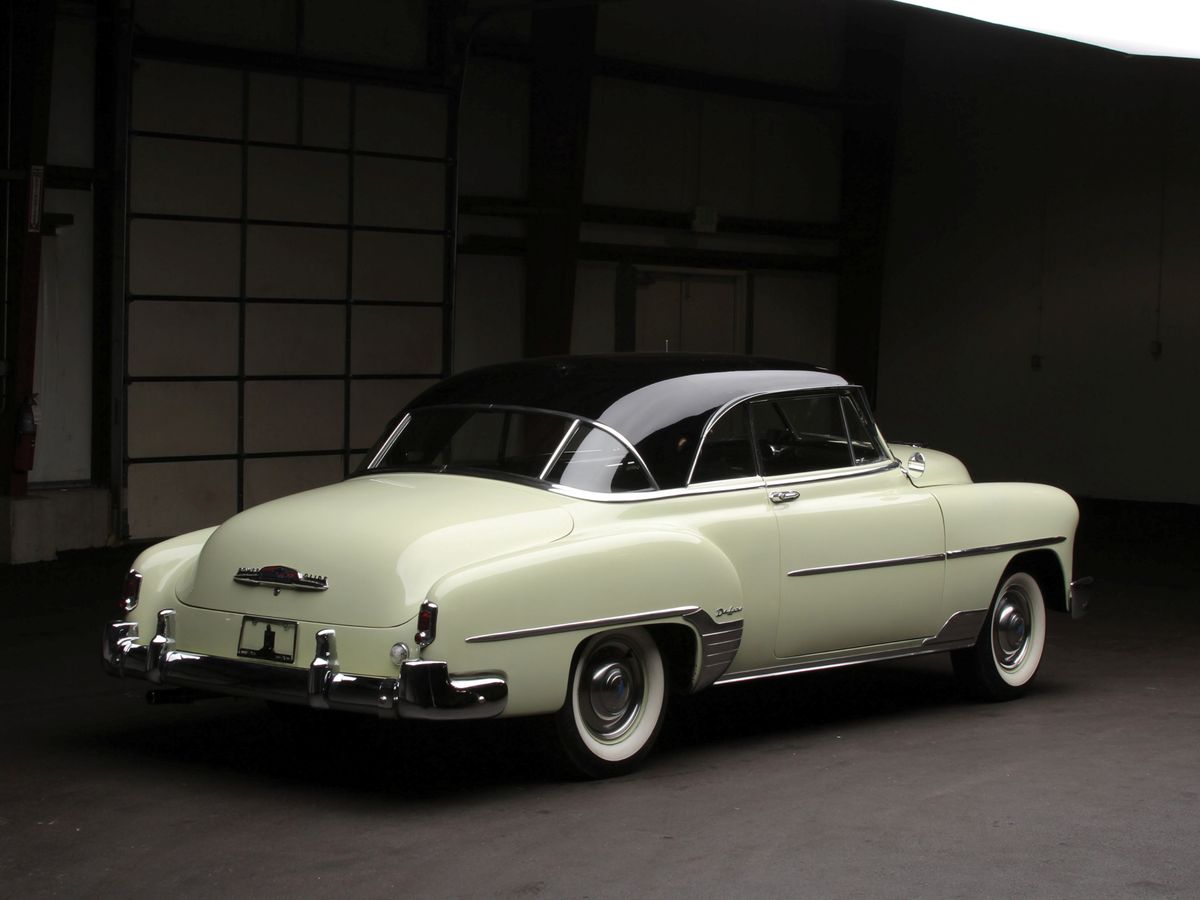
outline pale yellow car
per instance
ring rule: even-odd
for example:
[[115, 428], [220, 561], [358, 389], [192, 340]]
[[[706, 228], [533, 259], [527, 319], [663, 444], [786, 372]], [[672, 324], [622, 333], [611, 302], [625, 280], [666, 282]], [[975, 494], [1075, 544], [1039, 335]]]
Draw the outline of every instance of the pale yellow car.
[[553, 715], [565, 758], [584, 776], [626, 773], [651, 751], [672, 693], [832, 667], [949, 650], [955, 671], [973, 695], [997, 701], [1017, 697], [1033, 681], [1044, 651], [1047, 610], [1080, 615], [1085, 605], [1070, 581], [1077, 507], [1065, 492], [1041, 484], [973, 483], [959, 460], [934, 450], [884, 442], [860, 389], [824, 369], [775, 360], [667, 354], [553, 358], [493, 366], [452, 377], [427, 390], [396, 417], [358, 471], [342, 482], [250, 508], [221, 525], [162, 542], [139, 555], [125, 585], [122, 620], [106, 626], [103, 661], [110, 674], [146, 679], [160, 701], [217, 693], [408, 720]]

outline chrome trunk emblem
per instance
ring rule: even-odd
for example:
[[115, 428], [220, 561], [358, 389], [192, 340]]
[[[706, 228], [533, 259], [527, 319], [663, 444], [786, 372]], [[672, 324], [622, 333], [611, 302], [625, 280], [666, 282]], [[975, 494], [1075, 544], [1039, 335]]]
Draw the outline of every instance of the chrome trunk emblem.
[[283, 589], [314, 591], [326, 591], [329, 583], [325, 576], [302, 573], [290, 567], [279, 565], [271, 565], [258, 568], [239, 568], [233, 579], [236, 582], [253, 586], [273, 587], [275, 596]]

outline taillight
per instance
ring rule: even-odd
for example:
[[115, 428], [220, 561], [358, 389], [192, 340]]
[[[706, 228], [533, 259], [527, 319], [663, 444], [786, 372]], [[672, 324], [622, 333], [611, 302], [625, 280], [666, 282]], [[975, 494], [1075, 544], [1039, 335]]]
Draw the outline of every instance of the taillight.
[[139, 572], [131, 569], [126, 576], [124, 583], [121, 602], [121, 609], [127, 613], [132, 611], [137, 607], [139, 598], [142, 576]]
[[438, 608], [436, 603], [427, 600], [422, 603], [417, 619], [417, 626], [418, 630], [415, 636], [416, 643], [423, 648], [430, 645], [436, 637], [436, 629]]

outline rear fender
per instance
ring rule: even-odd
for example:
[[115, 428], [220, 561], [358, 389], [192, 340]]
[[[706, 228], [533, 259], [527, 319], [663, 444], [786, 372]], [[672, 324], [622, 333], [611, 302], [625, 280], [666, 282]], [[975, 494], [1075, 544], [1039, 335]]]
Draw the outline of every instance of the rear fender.
[[424, 656], [448, 661], [451, 672], [504, 671], [510, 687], [507, 714], [551, 713], [563, 705], [573, 656], [580, 644], [593, 634], [624, 627], [650, 626], [653, 633], [670, 624], [689, 629], [694, 650], [684, 665], [691, 667], [689, 685], [698, 683], [700, 632], [717, 627], [740, 634], [742, 588], [732, 563], [716, 546], [698, 534], [682, 530], [639, 530], [575, 539], [470, 566], [438, 581], [429, 595], [438, 605], [437, 637]]
[[147, 642], [154, 634], [157, 614], [160, 610], [179, 607], [179, 597], [187, 595], [195, 576], [197, 559], [206, 541], [217, 528], [211, 527], [178, 536], [147, 548], [135, 560], [131, 567], [142, 575], [138, 606], [124, 618], [138, 624], [140, 642]]

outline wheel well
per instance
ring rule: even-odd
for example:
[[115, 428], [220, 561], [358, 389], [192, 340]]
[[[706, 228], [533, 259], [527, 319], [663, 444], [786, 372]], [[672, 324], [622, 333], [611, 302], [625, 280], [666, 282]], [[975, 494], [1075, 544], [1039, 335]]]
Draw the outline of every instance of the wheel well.
[[661, 624], [646, 626], [663, 656], [667, 671], [668, 682], [673, 690], [685, 693], [691, 691], [698, 645], [696, 634], [688, 626], [681, 624]]
[[1042, 591], [1046, 605], [1051, 609], [1064, 612], [1068, 610], [1064, 575], [1060, 559], [1052, 550], [1042, 549], [1019, 554], [1010, 561], [1005, 574], [1015, 571], [1025, 571], [1035, 578]]

